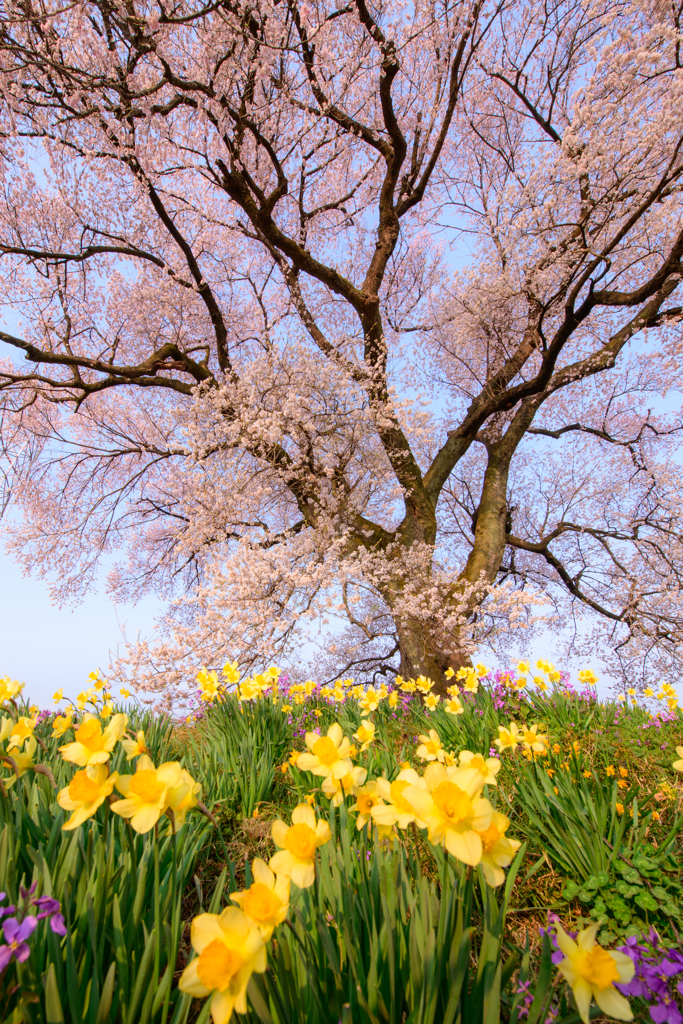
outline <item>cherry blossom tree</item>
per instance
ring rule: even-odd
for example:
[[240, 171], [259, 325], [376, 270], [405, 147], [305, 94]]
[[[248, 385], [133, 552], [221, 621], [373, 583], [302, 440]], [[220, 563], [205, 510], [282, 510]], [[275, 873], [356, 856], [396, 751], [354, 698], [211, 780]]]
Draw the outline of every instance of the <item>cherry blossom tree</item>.
[[198, 665], [289, 656], [320, 634], [329, 653], [325, 671], [427, 673], [443, 687], [446, 667], [467, 663], [473, 644], [519, 635], [535, 604], [545, 600], [590, 648], [644, 680], [677, 664], [683, 635], [678, 386], [681, 341], [683, 74], [680, 6], [653, 0], [396, 2], [267, 0], [4, 1], [0, 26], [1, 165], [0, 276], [5, 322], [0, 378], [5, 498], [22, 513], [10, 545], [27, 566], [52, 578], [59, 599], [84, 595], [104, 554], [124, 550], [108, 583], [122, 599], [155, 590], [171, 600], [163, 640], [134, 643], [125, 663], [141, 687], [175, 693]]

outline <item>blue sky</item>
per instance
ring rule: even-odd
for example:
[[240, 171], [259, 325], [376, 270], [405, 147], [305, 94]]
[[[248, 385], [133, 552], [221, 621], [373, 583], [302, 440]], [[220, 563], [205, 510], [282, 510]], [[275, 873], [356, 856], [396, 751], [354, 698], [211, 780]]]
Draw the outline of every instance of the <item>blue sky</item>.
[[130, 638], [140, 632], [151, 633], [155, 619], [163, 610], [163, 603], [150, 597], [134, 605], [116, 605], [108, 599], [102, 585], [81, 604], [74, 607], [59, 608], [52, 602], [44, 580], [23, 576], [21, 567], [3, 552], [0, 556], [0, 676], [7, 675], [25, 682], [27, 696], [42, 707], [52, 708], [52, 694], [62, 686], [67, 694], [74, 695], [84, 687], [89, 672], [98, 667], [105, 671], [109, 662], [109, 653], [121, 640], [123, 627]]

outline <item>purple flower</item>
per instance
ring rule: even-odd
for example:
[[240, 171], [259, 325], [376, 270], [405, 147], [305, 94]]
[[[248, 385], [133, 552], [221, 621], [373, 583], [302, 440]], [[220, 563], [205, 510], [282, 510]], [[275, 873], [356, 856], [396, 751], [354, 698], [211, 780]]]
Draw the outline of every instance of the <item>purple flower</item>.
[[650, 1007], [650, 1015], [655, 1024], [681, 1024], [683, 1017], [674, 1001], [665, 997], [662, 1002]]
[[23, 962], [28, 958], [30, 951], [27, 941], [37, 925], [37, 918], [28, 915], [21, 923], [15, 918], [7, 918], [3, 924], [3, 934], [6, 945], [0, 946], [0, 973], [5, 969], [13, 957], [19, 962]]

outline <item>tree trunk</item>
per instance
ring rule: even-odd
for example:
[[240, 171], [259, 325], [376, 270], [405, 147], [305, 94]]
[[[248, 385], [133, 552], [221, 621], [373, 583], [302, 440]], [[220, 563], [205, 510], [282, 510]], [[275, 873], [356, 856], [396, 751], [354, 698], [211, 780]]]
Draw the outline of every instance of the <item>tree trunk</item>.
[[446, 669], [453, 668], [456, 672], [460, 667], [472, 665], [468, 654], [447, 653], [440, 648], [422, 623], [401, 624], [397, 623], [397, 629], [401, 661], [400, 672], [404, 678], [417, 678], [420, 674], [430, 678], [435, 684], [432, 692], [442, 697], [446, 695], [447, 688], [452, 682], [445, 677]]

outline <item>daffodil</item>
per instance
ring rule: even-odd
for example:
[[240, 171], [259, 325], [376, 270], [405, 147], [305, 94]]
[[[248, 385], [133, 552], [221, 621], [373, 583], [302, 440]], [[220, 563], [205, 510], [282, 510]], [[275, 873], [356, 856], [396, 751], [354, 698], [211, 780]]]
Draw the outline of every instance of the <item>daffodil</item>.
[[169, 786], [167, 797], [167, 809], [173, 812], [173, 819], [176, 829], [183, 826], [188, 812], [196, 808], [201, 797], [202, 787], [200, 783], [195, 781], [187, 771], [181, 768], [177, 781]]
[[506, 837], [505, 833], [510, 824], [510, 820], [504, 815], [494, 810], [491, 821], [487, 829], [480, 833], [482, 844], [482, 852], [481, 865], [487, 884], [492, 887], [496, 887], [505, 881], [505, 875], [502, 869], [510, 864], [520, 846], [520, 841]]
[[63, 688], [59, 688], [53, 695], [53, 702], [57, 703], [61, 702], [63, 698]]
[[483, 776], [484, 784], [491, 785], [497, 785], [496, 777], [501, 768], [501, 763], [499, 759], [492, 757], [486, 758], [480, 754], [476, 754], [468, 750], [462, 750], [459, 756], [459, 763], [460, 767], [476, 769]]
[[316, 732], [307, 732], [305, 736], [305, 742], [310, 751], [302, 753], [298, 758], [296, 766], [301, 770], [308, 771], [319, 777], [327, 777], [331, 775], [337, 778], [342, 777], [352, 770], [352, 765], [349, 755], [350, 741], [344, 736], [340, 725], [336, 723], [329, 728], [326, 736], [322, 737]]
[[135, 741], [126, 737], [121, 737], [121, 744], [126, 754], [126, 760], [130, 761], [134, 758], [144, 754], [148, 753], [148, 749], [146, 745], [144, 731], [140, 729], [137, 733]]
[[14, 772], [6, 779], [2, 778], [4, 783], [7, 788], [11, 787], [16, 781], [20, 777], [28, 770], [34, 768], [33, 757], [37, 748], [37, 744], [34, 736], [30, 736], [25, 744], [23, 752], [16, 750], [12, 752], [11, 756], [16, 766], [16, 772]]
[[369, 781], [365, 786], [355, 788], [356, 803], [350, 807], [350, 810], [358, 812], [358, 817], [356, 823], [357, 830], [361, 830], [371, 818], [371, 813], [373, 808], [382, 803], [382, 799], [378, 791], [376, 781]]
[[59, 791], [57, 798], [57, 802], [62, 809], [72, 812], [71, 817], [62, 825], [62, 830], [71, 830], [76, 828], [95, 813], [98, 808], [111, 793], [118, 778], [118, 773], [108, 774], [107, 766], [103, 764], [94, 764], [76, 772], [68, 786]]
[[423, 694], [428, 694], [435, 684], [430, 678], [420, 675], [415, 681], [416, 688]]
[[351, 772], [339, 779], [330, 776], [325, 779], [321, 786], [322, 791], [331, 801], [333, 806], [337, 807], [341, 805], [345, 796], [351, 794], [355, 788], [363, 785], [367, 777], [367, 770], [359, 766], [352, 767]]
[[590, 1006], [593, 999], [606, 1016], [619, 1020], [631, 1021], [633, 1016], [629, 1002], [615, 987], [615, 983], [628, 984], [634, 976], [635, 966], [632, 959], [624, 953], [605, 949], [594, 941], [600, 926], [596, 923], [580, 931], [575, 941], [565, 932], [561, 925], [556, 923], [556, 933], [557, 943], [565, 958], [558, 964], [558, 969], [572, 989], [578, 1011], [584, 1024], [588, 1024]]
[[416, 689], [416, 685], [414, 680], [411, 679], [407, 680], [402, 680], [400, 684], [397, 684], [403, 692], [409, 693], [413, 693]]
[[252, 864], [253, 883], [247, 891], [230, 893], [230, 899], [241, 908], [249, 920], [259, 929], [264, 941], [269, 940], [275, 927], [284, 921], [287, 915], [289, 901], [290, 879], [283, 875], [276, 876], [261, 858], [255, 858]]
[[547, 735], [538, 733], [538, 723], [530, 727], [524, 726], [521, 732], [521, 739], [522, 743], [526, 749], [539, 753], [546, 749], [547, 743]]
[[479, 678], [475, 675], [469, 675], [466, 679], [463, 685], [463, 692], [476, 693], [478, 692], [479, 684]]
[[580, 682], [586, 685], [596, 685], [598, 678], [592, 670], [588, 669], [589, 670], [580, 670], [578, 673], [578, 678]]
[[374, 742], [376, 727], [371, 721], [366, 721], [361, 723], [357, 732], [353, 736], [360, 744], [360, 751], [363, 752]]
[[219, 915], [202, 913], [192, 922], [191, 939], [193, 948], [199, 955], [185, 967], [178, 984], [179, 990], [196, 998], [204, 998], [211, 995], [211, 1014], [214, 1024], [227, 1024], [234, 1011], [243, 1014], [247, 1012], [246, 990], [252, 973], [264, 973], [267, 963], [266, 949], [260, 930], [252, 924], [242, 910], [237, 907], [228, 907]]
[[384, 697], [381, 691], [376, 691], [372, 688], [367, 688], [359, 702], [361, 710], [361, 716], [365, 717], [377, 710], [379, 704]]
[[429, 792], [418, 786], [408, 786], [404, 791], [405, 798], [419, 818], [427, 824], [429, 840], [435, 845], [443, 845], [456, 858], [469, 865], [476, 865], [481, 861], [483, 850], [481, 835], [491, 824], [493, 809], [488, 801], [479, 797], [484, 784], [481, 773], [472, 768], [459, 768], [449, 776], [443, 765], [434, 763], [427, 766], [424, 776]]
[[315, 855], [317, 848], [327, 842], [331, 836], [328, 823], [321, 820], [317, 821], [313, 809], [305, 803], [297, 806], [292, 813], [292, 824], [289, 828], [284, 822], [278, 819], [272, 825], [272, 836], [275, 843], [280, 849], [271, 859], [269, 866], [273, 872], [290, 877], [295, 884], [301, 888], [306, 888], [312, 885], [315, 879]]
[[424, 699], [424, 705], [429, 711], [435, 710], [439, 703], [441, 698], [437, 695], [429, 693]]
[[[21, 749], [29, 738], [32, 736], [36, 723], [35, 719], [22, 716], [14, 723], [9, 731], [8, 736], [7, 751], [11, 752], [14, 748]], [[12, 722], [12, 719], [3, 719], [3, 727], [6, 722]]]
[[239, 670], [237, 661], [229, 662], [228, 660], [222, 668], [222, 674], [229, 685], [239, 685], [241, 674]]
[[522, 740], [522, 732], [513, 720], [508, 727], [498, 726], [499, 736], [494, 742], [501, 753], [506, 749], [516, 749], [519, 744]]
[[14, 699], [24, 688], [25, 683], [21, 683], [16, 680], [12, 680], [7, 676], [0, 678], [0, 703]]
[[121, 775], [116, 782], [116, 787], [124, 798], [111, 804], [113, 811], [123, 817], [129, 819], [134, 830], [141, 834], [149, 831], [159, 820], [169, 805], [169, 790], [176, 790], [176, 797], [180, 803], [179, 793], [181, 789], [184, 797], [189, 787], [184, 786], [181, 780], [181, 768], [179, 762], [167, 762], [156, 769], [147, 755], [142, 755], [138, 760], [135, 775]]
[[464, 713], [464, 707], [458, 696], [452, 696], [444, 705], [446, 712], [452, 715], [459, 715]]
[[437, 760], [444, 761], [444, 750], [436, 730], [430, 729], [428, 735], [419, 735], [420, 744], [416, 750], [416, 755], [424, 760], [431, 761]]
[[388, 703], [389, 707], [394, 708], [398, 705], [399, 698], [397, 692], [392, 692], [388, 698]]
[[372, 807], [370, 812], [376, 825], [387, 826], [397, 825], [399, 829], [404, 829], [414, 822], [420, 828], [427, 828], [426, 823], [416, 816], [414, 808], [406, 799], [404, 794], [407, 786], [415, 786], [423, 789], [428, 793], [428, 786], [413, 768], [404, 768], [393, 782], [389, 782], [386, 778], [381, 777], [376, 780], [376, 792], [384, 802], [378, 803]]
[[72, 727], [73, 721], [73, 713], [70, 708], [65, 715], [56, 717], [52, 724], [52, 733], [53, 737], [61, 737]]
[[75, 741], [59, 748], [63, 758], [80, 766], [106, 762], [115, 746], [122, 736], [127, 724], [127, 716], [123, 714], [118, 714], [114, 716], [108, 726], [103, 730], [97, 717], [91, 714], [85, 714], [82, 723], [75, 729]]
[[676, 752], [680, 760], [674, 761], [672, 767], [677, 771], [683, 772], [683, 746], [678, 746], [680, 747], [676, 747]]

